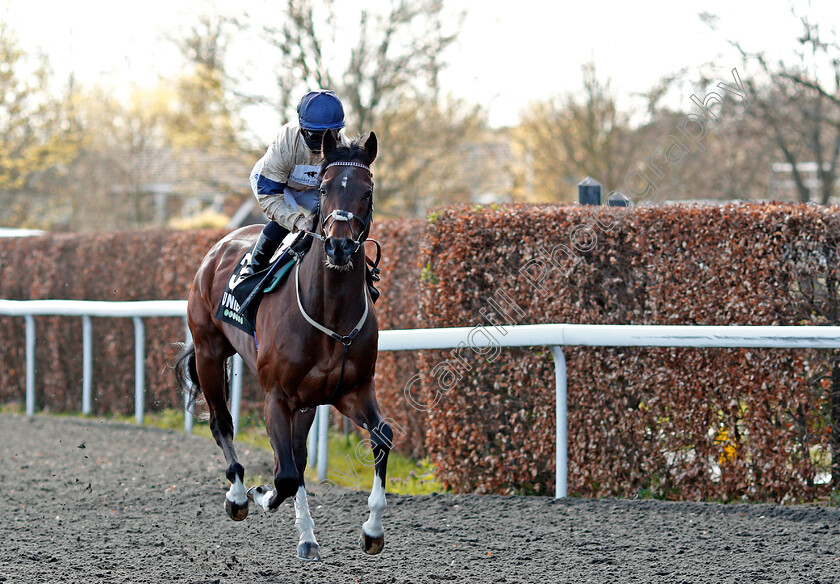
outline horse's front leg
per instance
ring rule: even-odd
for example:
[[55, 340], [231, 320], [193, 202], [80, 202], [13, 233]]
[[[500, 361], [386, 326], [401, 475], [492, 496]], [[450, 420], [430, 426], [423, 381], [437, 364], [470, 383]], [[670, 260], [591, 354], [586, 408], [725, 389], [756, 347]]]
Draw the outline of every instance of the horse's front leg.
[[307, 436], [316, 414], [318, 408], [313, 408], [305, 412], [299, 411], [294, 414], [293, 429], [293, 446], [295, 463], [299, 476], [299, 481], [294, 503], [296, 520], [295, 526], [299, 534], [299, 541], [297, 549], [297, 557], [302, 560], [316, 561], [321, 560], [320, 548], [315, 538], [314, 531], [314, 522], [311, 516], [305, 485], [304, 475], [307, 461]]
[[382, 518], [387, 505], [385, 495], [386, 473], [388, 456], [393, 444], [393, 431], [380, 414], [372, 380], [357, 392], [346, 393], [338, 400], [336, 407], [360, 426], [369, 431], [374, 467], [374, 479], [371, 493], [368, 499], [370, 514], [368, 520], [362, 525], [361, 543], [363, 551], [370, 555], [378, 554], [384, 547], [384, 529], [382, 523]]
[[379, 553], [384, 547], [384, 530], [382, 524], [382, 516], [387, 505], [385, 495], [386, 470], [388, 457], [392, 443], [393, 435], [390, 426], [378, 416], [368, 425], [375, 464], [375, 474], [371, 493], [368, 499], [370, 514], [369, 519], [362, 525], [362, 548], [365, 553], [372, 555]]

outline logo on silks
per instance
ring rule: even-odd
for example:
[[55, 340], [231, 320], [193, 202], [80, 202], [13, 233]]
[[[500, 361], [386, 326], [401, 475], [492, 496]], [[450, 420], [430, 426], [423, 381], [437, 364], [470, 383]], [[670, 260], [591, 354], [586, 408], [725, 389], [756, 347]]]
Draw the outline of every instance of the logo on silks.
[[293, 167], [288, 177], [290, 182], [311, 187], [317, 186], [319, 182], [319, 177], [321, 168], [320, 165], [314, 165], [298, 164]]

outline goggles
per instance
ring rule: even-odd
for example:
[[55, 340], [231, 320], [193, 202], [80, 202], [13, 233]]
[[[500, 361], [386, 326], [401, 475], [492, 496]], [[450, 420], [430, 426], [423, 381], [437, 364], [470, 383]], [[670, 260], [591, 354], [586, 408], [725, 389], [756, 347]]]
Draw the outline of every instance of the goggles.
[[[325, 132], [325, 130], [309, 130], [301, 128], [301, 134], [309, 149], [315, 152], [320, 152], [322, 143]], [[337, 139], [338, 130], [330, 130]]]

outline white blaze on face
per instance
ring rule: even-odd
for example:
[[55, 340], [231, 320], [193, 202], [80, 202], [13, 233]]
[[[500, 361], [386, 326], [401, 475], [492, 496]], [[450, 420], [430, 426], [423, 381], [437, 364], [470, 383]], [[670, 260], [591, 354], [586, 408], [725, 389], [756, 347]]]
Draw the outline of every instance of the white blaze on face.
[[341, 185], [346, 191], [347, 186], [348, 178], [347, 176], [344, 176], [341, 183]]
[[237, 505], [243, 505], [247, 503], [247, 492], [241, 479], [237, 475], [235, 480], [231, 485], [229, 490], [226, 494], [226, 498], [231, 502]]
[[385, 533], [382, 524], [382, 516], [387, 505], [385, 495], [385, 491], [383, 481], [379, 476], [375, 476], [371, 493], [368, 500], [370, 512], [370, 517], [363, 525], [363, 530], [369, 537], [380, 537]]
[[309, 542], [317, 544], [314, 534], [314, 522], [310, 514], [305, 486], [300, 485], [295, 497], [294, 503], [296, 519], [295, 525], [300, 535], [299, 543]]

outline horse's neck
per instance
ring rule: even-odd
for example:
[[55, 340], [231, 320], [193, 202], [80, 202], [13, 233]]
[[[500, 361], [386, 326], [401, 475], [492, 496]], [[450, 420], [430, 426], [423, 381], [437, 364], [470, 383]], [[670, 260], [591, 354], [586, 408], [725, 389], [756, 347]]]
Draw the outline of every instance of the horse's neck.
[[345, 272], [326, 267], [323, 248], [319, 245], [313, 245], [301, 264], [300, 275], [300, 293], [303, 304], [310, 316], [323, 325], [333, 329], [344, 335], [356, 324], [364, 309], [365, 281], [365, 257], [362, 249], [353, 254], [353, 268]]

